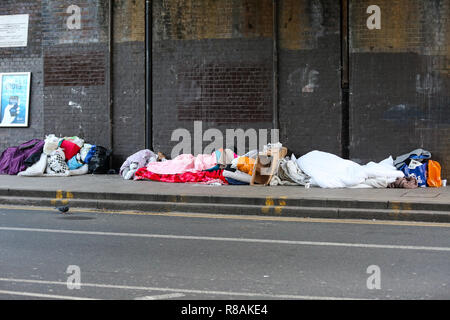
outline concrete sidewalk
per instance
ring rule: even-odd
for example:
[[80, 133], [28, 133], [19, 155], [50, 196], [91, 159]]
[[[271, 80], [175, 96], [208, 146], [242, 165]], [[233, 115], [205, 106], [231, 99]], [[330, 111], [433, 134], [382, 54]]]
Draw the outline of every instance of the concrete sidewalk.
[[278, 186], [274, 187], [252, 186], [209, 186], [193, 184], [179, 184], [144, 181], [125, 181], [118, 175], [88, 175], [69, 177], [25, 177], [0, 175], [0, 205], [11, 205], [55, 206], [68, 202], [71, 207], [105, 210], [124, 210], [154, 212], [180, 212], [234, 214], [294, 217], [359, 219], [396, 220], [439, 222], [450, 222], [450, 188], [388, 189], [336, 189], [306, 188], [299, 186]]

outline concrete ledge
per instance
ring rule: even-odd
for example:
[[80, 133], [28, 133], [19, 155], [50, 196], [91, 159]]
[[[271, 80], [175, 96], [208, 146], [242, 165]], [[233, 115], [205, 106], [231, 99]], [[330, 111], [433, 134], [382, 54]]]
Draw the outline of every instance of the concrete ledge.
[[216, 203], [213, 207], [211, 203], [180, 202], [166, 201], [143, 201], [121, 200], [97, 199], [61, 199], [38, 197], [24, 197], [2, 196], [0, 199], [0, 205], [21, 205], [41, 207], [53, 207], [63, 205], [67, 203], [74, 208], [81, 208], [108, 211], [127, 211], [150, 212], [179, 212], [242, 215], [317, 218], [342, 219], [355, 219], [413, 221], [436, 222], [446, 223], [450, 222], [450, 211], [414, 210], [388, 209], [377, 209], [317, 206], [296, 206], [233, 204]]
[[[446, 211], [450, 212], [450, 203], [434, 201], [435, 202], [420, 202], [409, 199], [398, 201], [386, 200], [382, 199], [376, 200], [346, 199], [312, 198], [293, 198], [281, 197], [259, 196], [248, 197], [230, 196], [218, 194], [213, 195], [153, 194], [147, 194], [116, 192], [77, 192], [70, 192], [71, 200], [79, 199], [92, 200], [105, 200], [149, 202], [188, 203], [208, 204], [213, 205], [219, 204], [228, 205], [232, 204], [239, 205], [276, 206], [289, 207], [293, 206], [298, 207], [314, 207], [371, 209], [383, 210], [384, 209], [397, 210], [442, 211]], [[19, 189], [10, 189], [0, 188], [0, 197], [35, 198], [51, 198], [56, 199], [58, 191]], [[67, 197], [67, 191], [61, 191], [61, 197]]]
[[124, 180], [118, 175], [89, 175], [69, 177], [27, 177], [0, 175], [0, 204], [11, 205], [53, 206], [58, 203], [67, 202], [73, 207], [99, 210], [126, 211], [210, 213], [248, 215], [353, 219], [399, 220], [449, 222], [450, 208], [450, 188], [386, 189], [334, 189], [306, 188], [299, 186], [254, 187], [250, 186], [208, 186], [196, 184], [187, 184], [165, 183], [150, 181], [134, 181]]

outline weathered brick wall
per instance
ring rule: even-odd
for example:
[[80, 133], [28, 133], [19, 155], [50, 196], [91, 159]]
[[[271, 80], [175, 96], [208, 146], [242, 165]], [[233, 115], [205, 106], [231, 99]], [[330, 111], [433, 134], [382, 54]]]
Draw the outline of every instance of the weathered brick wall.
[[[44, 104], [45, 132], [58, 135], [67, 136], [77, 135], [83, 138], [88, 142], [111, 148], [109, 141], [110, 128], [109, 119], [109, 55], [108, 51], [109, 27], [108, 14], [109, 16], [108, 0], [42, 0], [43, 19], [42, 24], [43, 40]], [[67, 20], [71, 14], [66, 12], [69, 5], [77, 5], [81, 10], [81, 29], [68, 29]]]
[[315, 149], [341, 155], [341, 126], [340, 39], [340, 5], [338, 1], [281, 0], [279, 4], [279, 105], [281, 136], [281, 141], [298, 156]]
[[171, 133], [178, 128], [187, 128], [193, 135], [193, 121], [203, 121], [203, 130], [213, 127], [222, 130], [239, 128], [246, 129], [250, 128], [259, 129], [272, 127], [273, 88], [272, 77], [272, 0], [235, 1], [229, 0], [216, 1], [210, 0], [192, 1], [168, 0], [153, 1], [153, 134], [153, 148], [170, 154], [172, 147], [178, 142], [171, 142]]
[[[443, 176], [448, 177], [450, 173], [450, 90], [449, 72], [450, 62], [450, 0], [401, 0], [395, 1], [381, 0], [373, 1], [359, 0], [350, 2], [351, 51], [350, 56], [351, 68], [350, 123], [351, 137], [350, 153], [352, 158], [364, 162], [371, 160], [379, 160], [390, 155], [396, 156], [410, 151], [416, 148], [424, 148], [431, 152], [435, 160], [441, 162], [443, 169]], [[371, 15], [366, 13], [367, 6], [377, 4], [381, 10], [381, 29], [368, 30], [366, 20]]]
[[[108, 15], [108, 0], [58, 0], [8, 1], [0, 2], [0, 15], [30, 14], [28, 46], [20, 48], [0, 48], [0, 72], [32, 72], [29, 128], [0, 128], [0, 150], [34, 138], [44, 138], [46, 134], [54, 133], [58, 135], [77, 135], [89, 142], [109, 147], [109, 92]], [[71, 14], [67, 12], [67, 8], [74, 4], [81, 8], [81, 30], [72, 30], [67, 27], [66, 21]]]
[[0, 152], [10, 146], [16, 145], [25, 142], [34, 138], [42, 138], [44, 131], [43, 102], [43, 91], [42, 86], [43, 80], [41, 46], [42, 35], [41, 22], [42, 18], [41, 9], [41, 2], [33, 0], [2, 0], [0, 3], [0, 15], [30, 14], [29, 24], [28, 45], [26, 48], [0, 48], [0, 72], [32, 72], [31, 79], [32, 83], [30, 95], [30, 108], [29, 120], [30, 126], [27, 128], [0, 128]]
[[115, 0], [113, 14], [114, 39], [113, 48], [114, 52], [113, 69], [113, 79], [114, 125], [113, 129], [114, 157], [114, 166], [119, 167], [128, 156], [145, 148], [145, 115], [145, 1], [139, 0]]
[[[192, 130], [194, 119], [203, 121], [204, 130], [210, 127], [222, 129], [251, 128], [257, 129], [272, 128], [274, 96], [273, 87], [273, 60], [275, 54], [273, 50], [274, 9], [272, 1], [167, 1], [154, 1], [153, 54], [153, 71], [154, 146], [166, 150], [171, 150], [170, 133], [179, 126]], [[280, 135], [282, 143], [298, 155], [315, 148], [340, 154], [341, 107], [340, 100], [340, 48], [339, 23], [340, 9], [338, 1], [283, 0], [278, 2], [278, 59]]]
[[[30, 128], [0, 128], [0, 149], [51, 133], [62, 135], [78, 135], [91, 142], [110, 147], [110, 86], [112, 84], [114, 165], [118, 167], [127, 156], [145, 147], [145, 0], [113, 0], [113, 44], [112, 79], [110, 79], [109, 26], [109, 0], [1, 0], [0, 14], [30, 14], [29, 40], [27, 48], [0, 48], [0, 72], [32, 71]], [[271, 0], [153, 0], [152, 78], [153, 142], [154, 149], [168, 153], [177, 142], [170, 142], [173, 129], [185, 128], [193, 132], [194, 120], [203, 121], [203, 129], [272, 128], [274, 98], [273, 83], [273, 4]], [[448, 177], [450, 165], [449, 73], [450, 59], [450, 0], [409, 0], [387, 1], [350, 0], [350, 157], [357, 161], [380, 160], [390, 154], [394, 156], [419, 147], [428, 149], [443, 166], [443, 175]], [[331, 0], [278, 0], [278, 101], [282, 142], [298, 155], [316, 149], [341, 154], [341, 131], [340, 2]], [[69, 30], [65, 23], [69, 15], [65, 10], [74, 3], [82, 9], [81, 30]], [[381, 30], [367, 30], [367, 6], [376, 4], [381, 8]]]
[[0, 48], [0, 56], [4, 62], [5, 59], [17, 57], [36, 58], [41, 58], [42, 26], [42, 13], [41, 0], [2, 0], [0, 3], [0, 15], [8, 15], [29, 14], [28, 47]]

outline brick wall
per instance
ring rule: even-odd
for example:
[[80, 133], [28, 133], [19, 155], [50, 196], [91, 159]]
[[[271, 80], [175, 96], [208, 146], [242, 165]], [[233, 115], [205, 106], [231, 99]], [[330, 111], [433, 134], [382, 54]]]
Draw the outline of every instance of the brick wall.
[[153, 2], [153, 107], [153, 148], [170, 154], [172, 148], [177, 142], [171, 142], [172, 132], [178, 128], [186, 128], [193, 134], [193, 121], [202, 121], [204, 130], [215, 127], [223, 132], [227, 129], [247, 128], [262, 129], [272, 127], [273, 90], [272, 17], [272, 0], [255, 1], [209, 0], [193, 1], [162, 0]]
[[0, 72], [32, 72], [30, 96], [30, 109], [29, 120], [30, 126], [27, 128], [0, 128], [0, 150], [1, 152], [8, 147], [22, 143], [37, 137], [42, 137], [44, 133], [43, 100], [43, 88], [42, 90], [43, 79], [41, 49], [42, 32], [41, 25], [42, 18], [40, 1], [8, 0], [2, 0], [0, 3], [0, 15], [30, 14], [29, 22], [28, 45], [26, 48], [0, 48]]
[[[438, 1], [401, 0], [393, 2], [385, 0], [371, 1], [351, 1], [350, 12], [351, 44], [351, 102], [351, 138], [350, 153], [352, 158], [364, 162], [372, 159], [379, 160], [390, 155], [396, 156], [410, 151], [416, 148], [423, 148], [430, 151], [435, 159], [443, 164], [443, 176], [449, 177], [450, 171], [450, 84], [449, 77], [450, 55], [450, 0]], [[366, 12], [367, 6], [377, 4], [381, 10], [381, 29], [369, 30], [366, 26], [366, 21], [369, 16]]]
[[[0, 72], [11, 72], [28, 71], [32, 73], [29, 128], [0, 128], [0, 149], [4, 149], [34, 138], [42, 138], [51, 133], [63, 136], [77, 135], [89, 142], [111, 148], [109, 144], [109, 99], [108, 4], [108, 0], [58, 0], [4, 1], [0, 5], [0, 14], [30, 14], [28, 46], [21, 48], [0, 48]], [[81, 30], [67, 28], [66, 21], [71, 14], [66, 12], [69, 5], [78, 5], [81, 10]]]
[[[273, 103], [278, 103], [282, 142], [298, 156], [315, 148], [340, 155], [341, 147], [341, 131], [340, 2], [331, 0], [278, 0], [278, 92], [274, 93], [273, 0], [153, 0], [152, 78], [153, 136], [152, 144], [155, 150], [169, 153], [176, 142], [170, 142], [172, 131], [181, 127], [193, 131], [194, 120], [203, 121], [203, 131], [212, 127], [221, 129], [273, 128]], [[113, 0], [113, 60], [111, 65], [109, 47], [109, 0], [1, 0], [0, 14], [30, 14], [28, 46], [24, 48], [0, 48], [0, 72], [32, 71], [32, 80], [29, 128], [0, 128], [0, 149], [51, 133], [62, 135], [78, 135], [90, 142], [114, 148], [114, 166], [119, 166], [127, 156], [145, 147], [145, 0]], [[449, 176], [450, 160], [449, 77], [450, 55], [450, 0], [409, 0], [387, 1], [350, 0], [350, 155], [353, 160], [364, 162], [404, 153], [418, 147], [428, 149], [443, 166], [444, 176]], [[81, 30], [69, 30], [65, 23], [69, 15], [65, 10], [73, 3], [81, 8], [82, 26]], [[374, 4], [381, 7], [381, 30], [367, 30], [367, 6]], [[110, 93], [113, 99], [113, 112], [110, 120]], [[109, 146], [112, 127], [113, 145]]]
[[[43, 39], [42, 49], [44, 73], [44, 106], [45, 132], [65, 136], [78, 135], [90, 143], [101, 145], [110, 148], [109, 99], [109, 74], [108, 31], [109, 27], [108, 16], [108, 0], [42, 0], [43, 19], [42, 23]], [[81, 11], [81, 29], [68, 29], [67, 20], [71, 14], [67, 12], [67, 8], [72, 5], [77, 5]]]
[[113, 66], [113, 120], [114, 166], [119, 167], [127, 157], [136, 152], [145, 148], [146, 139], [145, 134], [146, 115], [145, 110], [145, 1], [139, 0], [115, 0], [113, 10], [113, 22], [114, 36], [113, 51], [114, 55]]
[[264, 64], [260, 65], [232, 63], [228, 64], [214, 64], [189, 67], [185, 69], [179, 68], [176, 92], [177, 120], [194, 120], [213, 121], [219, 124], [227, 123], [268, 122], [272, 121], [272, 94], [271, 73]]
[[341, 110], [340, 55], [340, 10], [339, 1], [332, 1], [281, 0], [279, 6], [279, 107], [281, 134], [281, 141], [298, 156], [315, 149], [341, 155]]

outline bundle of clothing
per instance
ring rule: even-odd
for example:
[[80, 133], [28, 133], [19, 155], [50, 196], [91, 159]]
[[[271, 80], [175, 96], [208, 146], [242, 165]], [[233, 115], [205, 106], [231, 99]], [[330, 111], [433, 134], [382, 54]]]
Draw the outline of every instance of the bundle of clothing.
[[26, 169], [39, 159], [44, 145], [44, 141], [39, 139], [33, 139], [29, 141], [19, 145], [19, 146], [10, 147], [3, 151], [0, 157], [0, 174], [16, 175], [20, 172]]
[[0, 173], [14, 175], [29, 177], [44, 176], [72, 176], [90, 173], [105, 173], [106, 167], [100, 168], [99, 162], [103, 166], [105, 166], [104, 161], [105, 148], [87, 143], [82, 139], [76, 136], [70, 137], [56, 137], [53, 133], [46, 136], [45, 140], [35, 139], [29, 141], [16, 147], [11, 147], [4, 151], [0, 157]]
[[298, 164], [294, 154], [292, 154], [290, 158], [286, 157], [281, 160], [275, 173], [269, 183], [271, 186], [284, 185], [294, 185], [311, 186], [311, 177], [302, 171]]
[[[271, 166], [266, 185], [275, 186], [282, 185], [330, 188], [417, 188], [420, 183], [413, 175], [408, 175], [398, 168], [410, 155], [398, 157], [395, 162], [391, 156], [377, 163], [372, 162], [362, 165], [330, 153], [314, 150], [298, 158], [293, 154], [289, 157], [284, 153], [278, 160], [270, 162], [275, 165]], [[171, 160], [166, 160], [160, 153], [156, 154], [149, 150], [142, 150], [129, 157], [122, 166], [120, 171], [124, 179], [147, 180], [176, 183], [193, 183], [223, 185], [248, 185], [256, 183], [252, 179], [259, 174], [257, 165], [261, 154], [257, 150], [253, 150], [243, 155], [239, 156], [229, 149], [220, 149], [210, 154], [200, 154], [196, 156], [189, 154], [182, 154]], [[425, 151], [421, 153], [423, 157], [429, 156]], [[269, 144], [264, 149], [274, 147]], [[276, 147], [282, 147], [279, 142]]]
[[258, 152], [257, 150], [251, 150], [251, 151], [241, 156], [237, 156], [231, 160], [231, 164], [229, 164], [224, 168], [223, 173], [224, 177], [230, 185], [248, 185], [250, 184], [253, 172], [253, 169], [255, 165]]
[[148, 149], [144, 149], [137, 152], [127, 158], [120, 168], [119, 173], [125, 180], [130, 180], [135, 178], [135, 174], [138, 169], [145, 167], [150, 163], [155, 162], [162, 162], [166, 161], [165, 155], [160, 152], [156, 153]]
[[[213, 185], [224, 185], [229, 183], [223, 174], [224, 168], [228, 165], [230, 165], [232, 160], [238, 156], [230, 149], [220, 149], [210, 154], [201, 154], [194, 156], [191, 154], [182, 154], [171, 160], [166, 160], [158, 161], [157, 157], [155, 162], [154, 152], [148, 153], [148, 149], [143, 151], [138, 155], [136, 154], [126, 160], [121, 169], [123, 177], [126, 178], [123, 174], [129, 167], [131, 169], [130, 163], [136, 163], [133, 168], [140, 166], [134, 173], [134, 180], [144, 180], [144, 179], [156, 181], [176, 183], [193, 183]], [[145, 166], [141, 166], [144, 162]]]

